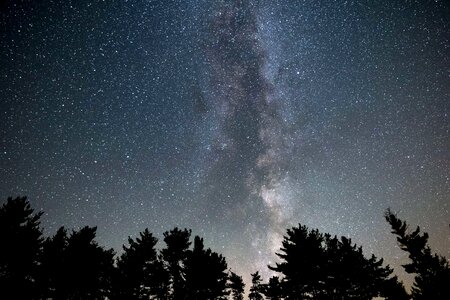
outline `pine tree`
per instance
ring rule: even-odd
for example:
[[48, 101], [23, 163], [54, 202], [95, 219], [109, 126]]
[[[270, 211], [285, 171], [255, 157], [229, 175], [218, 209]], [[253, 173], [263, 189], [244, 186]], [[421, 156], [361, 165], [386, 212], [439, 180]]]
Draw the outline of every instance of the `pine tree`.
[[262, 279], [258, 271], [252, 274], [251, 273], [252, 279], [252, 285], [250, 289], [249, 298], [249, 300], [260, 300], [264, 299], [262, 292], [263, 287], [262, 284]]
[[39, 268], [39, 276], [37, 281], [39, 288], [39, 295], [44, 299], [64, 299], [66, 287], [69, 283], [67, 282], [65, 273], [67, 272], [66, 267], [65, 251], [67, 248], [68, 241], [67, 230], [62, 226], [53, 237], [49, 237], [44, 240], [41, 258], [41, 264]]
[[432, 254], [431, 249], [428, 244], [428, 235], [425, 231], [422, 235], [419, 225], [413, 232], [408, 232], [408, 225], [388, 209], [385, 214], [385, 219], [391, 225], [392, 231], [396, 236], [401, 249], [408, 252], [411, 262], [403, 266], [406, 272], [412, 274], [416, 274], [414, 284], [412, 288], [412, 295], [413, 299], [450, 299], [450, 269], [449, 264], [446, 258], [436, 254]]
[[39, 263], [39, 255], [42, 245], [42, 232], [39, 226], [39, 222], [42, 212], [35, 213], [26, 197], [18, 197], [13, 200], [10, 196], [0, 208], [0, 291], [4, 296], [19, 299], [26, 299], [37, 293], [35, 284], [37, 268]]
[[214, 252], [210, 249], [204, 249], [203, 239], [197, 236], [194, 239], [193, 249], [189, 253], [186, 262], [185, 274], [186, 274], [186, 299], [192, 300], [225, 299], [228, 294], [227, 287], [227, 281], [228, 277], [226, 272], [227, 266], [225, 259], [223, 256]]
[[121, 299], [164, 299], [168, 293], [169, 275], [165, 269], [161, 260], [159, 260], [157, 251], [155, 247], [157, 243], [157, 239], [150, 233], [148, 229], [143, 230], [145, 231], [139, 233], [139, 237], [134, 240], [130, 237], [128, 239], [129, 246], [123, 246], [124, 251], [117, 261], [117, 275], [115, 279], [114, 290], [114, 298]]
[[175, 300], [184, 299], [185, 295], [185, 264], [188, 254], [190, 243], [191, 230], [186, 229], [182, 230], [176, 228], [164, 233], [164, 242], [166, 243], [166, 247], [161, 250], [161, 255], [166, 267], [170, 274], [171, 299]]
[[[305, 226], [300, 226], [288, 229], [278, 256], [282, 261], [274, 266], [268, 266], [274, 271], [281, 273], [283, 277], [280, 283], [280, 290], [285, 299], [307, 299], [311, 298], [318, 299], [371, 299], [389, 291], [387, 283], [398, 280], [389, 277], [393, 271], [389, 266], [383, 266], [383, 259], [378, 259], [373, 255], [369, 258], [364, 257], [362, 248], [352, 243], [350, 239], [345, 237], [332, 237], [328, 234], [322, 234], [317, 230], [310, 230]], [[396, 292], [400, 293], [401, 285], [396, 285]]]
[[268, 266], [272, 270], [278, 272], [284, 275], [283, 288], [287, 294], [287, 299], [303, 299], [306, 295], [311, 294], [316, 298], [319, 290], [322, 289], [324, 281], [323, 270], [326, 267], [325, 262], [326, 260], [322, 244], [324, 240], [323, 236], [316, 230], [309, 231], [306, 226], [300, 226], [297, 228], [288, 229], [287, 233], [282, 242], [282, 247], [277, 255], [283, 261], [275, 266]]
[[403, 283], [399, 281], [397, 276], [394, 276], [388, 280], [383, 283], [381, 290], [380, 296], [384, 298], [386, 300], [406, 300], [411, 299], [410, 295], [406, 292]]
[[86, 226], [77, 231], [73, 231], [68, 237], [65, 228], [60, 228], [54, 237], [47, 239], [44, 244], [42, 255], [43, 259], [41, 267], [41, 293], [45, 298], [62, 299], [102, 299], [110, 295], [111, 281], [111, 276], [113, 269], [114, 250], [106, 250], [95, 242], [96, 231], [96, 227], [90, 227]]
[[283, 295], [280, 281], [278, 276], [272, 276], [267, 284], [263, 285], [263, 293], [266, 297], [268, 299], [273, 300], [277, 300], [282, 299], [282, 295]]
[[377, 259], [373, 254], [370, 258], [366, 258], [363, 253], [362, 248], [352, 243], [350, 238], [342, 237], [338, 240], [336, 252], [332, 251], [330, 256], [330, 249], [334, 249], [330, 247], [330, 243], [334, 244], [336, 237], [332, 239], [329, 235], [325, 235], [325, 252], [328, 259], [328, 269], [324, 273], [325, 278], [323, 290], [328, 295], [332, 295], [339, 298], [346, 297], [353, 299], [369, 299], [380, 295], [384, 282], [388, 280], [393, 271], [389, 266], [383, 266], [383, 259]]
[[242, 277], [231, 271], [230, 272], [228, 278], [229, 278], [229, 282], [228, 286], [230, 290], [231, 294], [233, 300], [243, 300], [244, 298], [244, 293], [245, 285], [243, 281]]

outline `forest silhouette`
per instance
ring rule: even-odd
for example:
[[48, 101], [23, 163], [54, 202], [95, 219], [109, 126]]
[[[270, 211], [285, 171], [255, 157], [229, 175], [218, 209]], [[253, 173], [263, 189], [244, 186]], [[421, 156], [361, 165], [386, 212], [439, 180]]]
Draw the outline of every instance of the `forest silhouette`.
[[[229, 269], [225, 257], [205, 247], [203, 239], [198, 236], [192, 237], [192, 230], [175, 228], [163, 233], [164, 248], [157, 248], [158, 241], [148, 229], [144, 229], [136, 238], [130, 238], [119, 256], [113, 249], [106, 249], [96, 242], [96, 227], [83, 227], [77, 230], [68, 230], [62, 226], [53, 236], [45, 237], [39, 223], [43, 212], [34, 212], [26, 197], [9, 198], [0, 208], [0, 299], [159, 299], [182, 300], [230, 299], [241, 300], [245, 298], [245, 285], [242, 277]], [[428, 233], [422, 233], [419, 227], [412, 231], [408, 230], [408, 224], [388, 209], [385, 213], [385, 219], [389, 223], [401, 249], [407, 252], [410, 262], [403, 266], [407, 273], [414, 274], [415, 280], [410, 293], [406, 292], [404, 286], [393, 273], [393, 269], [374, 256], [366, 257], [361, 247], [353, 244], [350, 238], [333, 236], [302, 225], [287, 229], [277, 254], [279, 263], [267, 266], [277, 274], [265, 282], [258, 270], [251, 274], [252, 280], [247, 298], [255, 300], [264, 299], [371, 299], [378, 296], [387, 299], [450, 299], [450, 268], [447, 258], [432, 253], [428, 243]]]

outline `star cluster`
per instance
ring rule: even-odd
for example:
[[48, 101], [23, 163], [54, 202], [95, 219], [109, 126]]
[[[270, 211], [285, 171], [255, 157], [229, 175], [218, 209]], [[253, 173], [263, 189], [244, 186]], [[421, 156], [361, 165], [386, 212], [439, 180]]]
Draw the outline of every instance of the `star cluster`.
[[411, 280], [399, 266], [405, 259], [383, 218], [384, 209], [390, 207], [411, 224], [420, 224], [430, 235], [430, 243], [437, 252], [450, 257], [450, 162], [450, 54], [449, 5], [444, 1], [237, 1], [176, 0], [162, 1], [46, 1], [28, 3], [11, 1], [0, 4], [0, 90], [1, 94], [0, 159], [0, 192], [1, 196], [27, 195], [35, 208], [44, 210], [43, 225], [46, 234], [53, 234], [59, 226], [74, 227], [97, 224], [99, 243], [119, 250], [126, 239], [147, 227], [158, 236], [175, 226], [191, 228], [215, 250], [225, 255], [230, 267], [248, 280], [250, 272], [260, 270], [267, 280], [270, 273], [265, 266], [273, 261], [285, 228], [300, 223], [333, 234], [349, 236], [369, 253], [383, 257], [409, 285]]

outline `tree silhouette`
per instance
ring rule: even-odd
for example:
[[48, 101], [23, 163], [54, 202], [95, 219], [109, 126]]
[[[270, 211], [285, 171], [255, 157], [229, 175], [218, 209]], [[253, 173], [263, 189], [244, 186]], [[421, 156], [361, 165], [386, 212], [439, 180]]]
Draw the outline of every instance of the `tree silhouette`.
[[195, 236], [194, 241], [193, 249], [188, 252], [188, 256], [185, 264], [186, 286], [186, 295], [185, 299], [194, 300], [221, 299], [225, 299], [228, 294], [227, 287], [227, 281], [228, 277], [226, 272], [227, 266], [225, 259], [223, 256], [212, 251], [208, 247], [205, 251], [202, 237]]
[[41, 256], [41, 264], [39, 270], [39, 276], [37, 281], [41, 298], [46, 299], [50, 298], [53, 299], [64, 299], [68, 283], [66, 279], [66, 261], [65, 252], [68, 243], [67, 230], [62, 226], [53, 237], [46, 238], [43, 243], [43, 250]]
[[229, 277], [229, 282], [228, 286], [231, 292], [232, 299], [235, 300], [243, 300], [244, 298], [243, 294], [244, 294], [245, 285], [243, 281], [242, 277], [231, 271], [230, 272], [228, 279]]
[[0, 251], [0, 290], [3, 296], [19, 299], [25, 299], [29, 298], [36, 293], [35, 286], [36, 275], [40, 250], [42, 245], [42, 232], [39, 226], [39, 222], [42, 212], [35, 213], [26, 197], [18, 197], [13, 200], [10, 196], [0, 208], [0, 238], [1, 242]]
[[377, 259], [373, 254], [369, 259], [363, 255], [362, 248], [352, 244], [351, 240], [345, 237], [337, 238], [322, 234], [317, 230], [310, 230], [305, 225], [288, 229], [282, 243], [282, 247], [277, 255], [283, 262], [268, 267], [272, 270], [281, 273], [283, 277], [279, 289], [285, 299], [306, 299], [310, 298], [319, 299], [372, 299], [386, 291], [386, 283], [397, 278], [389, 278], [393, 271], [389, 266], [383, 267], [383, 259]]
[[282, 294], [281, 284], [278, 276], [274, 276], [270, 278], [268, 283], [263, 285], [263, 293], [266, 297], [268, 299], [273, 300], [277, 300], [282, 299]]
[[68, 277], [71, 284], [68, 295], [72, 295], [76, 298], [85, 299], [87, 298], [96, 299], [102, 298], [109, 293], [108, 289], [110, 285], [110, 275], [113, 264], [114, 250], [106, 250], [98, 245], [95, 240], [96, 232], [96, 227], [90, 227], [86, 226], [77, 231], [73, 231], [68, 240], [68, 244], [66, 250], [66, 261], [68, 269]]
[[262, 283], [262, 279], [258, 271], [252, 274], [251, 273], [252, 279], [252, 285], [250, 289], [249, 298], [251, 300], [260, 300], [264, 299], [263, 294], [262, 296], [263, 287]]
[[282, 242], [281, 253], [276, 254], [285, 261], [273, 267], [269, 266], [271, 270], [282, 273], [285, 277], [283, 281], [283, 288], [288, 293], [289, 299], [302, 299], [308, 292], [317, 298], [317, 292], [323, 285], [323, 279], [321, 276], [325, 261], [324, 250], [322, 246], [323, 240], [323, 236], [316, 230], [309, 231], [305, 225], [298, 228], [287, 229], [287, 234]]
[[382, 286], [380, 296], [384, 297], [384, 299], [389, 300], [406, 300], [411, 299], [411, 298], [405, 290], [403, 283], [399, 281], [397, 276], [393, 276], [393, 277], [385, 281]]
[[117, 275], [115, 276], [113, 298], [120, 299], [164, 299], [168, 296], [169, 274], [165, 269], [162, 261], [158, 259], [157, 251], [155, 248], [158, 240], [147, 229], [139, 233], [139, 237], [134, 240], [129, 237], [128, 240], [129, 246], [123, 246], [123, 252], [117, 261]]
[[166, 243], [166, 247], [161, 250], [162, 258], [170, 274], [171, 299], [175, 300], [184, 299], [185, 293], [185, 264], [188, 254], [190, 243], [191, 230], [186, 229], [182, 230], [176, 228], [164, 233], [164, 242]]
[[357, 299], [370, 299], [381, 294], [383, 284], [392, 273], [393, 270], [387, 266], [383, 268], [383, 259], [378, 260], [373, 254], [370, 258], [366, 258], [363, 254], [362, 248], [352, 244], [350, 239], [343, 237], [338, 241], [337, 237], [332, 238], [328, 235], [325, 235], [325, 248], [324, 250], [327, 261], [326, 268], [322, 269], [323, 275], [329, 280], [324, 280], [323, 290], [327, 295], [339, 298], [346, 297]]
[[408, 252], [411, 262], [403, 266], [406, 272], [412, 274], [416, 274], [414, 283], [412, 289], [412, 295], [413, 299], [450, 299], [450, 269], [449, 264], [445, 257], [440, 256], [436, 254], [432, 254], [428, 242], [428, 234], [425, 232], [421, 234], [419, 225], [413, 232], [408, 232], [408, 226], [406, 222], [401, 220], [393, 213], [388, 209], [385, 213], [385, 219], [390, 224], [392, 231], [396, 236], [401, 249]]
[[[227, 273], [227, 264], [224, 256], [205, 248], [202, 238], [195, 236], [191, 250], [191, 230], [175, 228], [164, 233], [165, 249], [156, 250], [157, 240], [147, 228], [135, 238], [129, 238], [114, 266], [114, 251], [104, 249], [95, 242], [96, 227], [84, 227], [69, 234], [63, 226], [54, 235], [43, 240], [39, 222], [42, 212], [35, 214], [25, 196], [14, 199], [10, 198], [0, 208], [0, 297], [8, 299], [153, 299], [187, 300], [228, 299], [243, 300], [244, 286], [243, 278], [232, 272]], [[407, 300], [409, 296], [396, 276], [391, 277], [392, 269], [375, 256], [365, 257], [362, 250], [347, 237], [339, 238], [300, 226], [288, 229], [277, 256], [282, 260], [269, 268], [280, 275], [270, 278], [268, 284], [263, 284], [259, 272], [253, 272], [249, 300], [261, 300], [265, 297], [272, 300], [285, 299], [371, 299], [378, 296], [390, 300]], [[446, 258], [431, 253], [427, 233], [421, 233], [419, 226], [414, 232], [408, 232], [407, 224], [387, 209], [385, 216], [402, 249], [409, 253], [410, 263], [404, 265], [405, 270], [416, 275], [412, 293], [413, 299], [450, 299], [450, 267]]]
[[60, 228], [53, 238], [49, 238], [45, 241], [42, 254], [41, 277], [40, 281], [43, 285], [41, 291], [45, 298], [62, 299], [102, 299], [109, 295], [111, 284], [110, 279], [113, 267], [114, 250], [106, 250], [98, 245], [95, 240], [96, 232], [96, 227], [89, 227], [85, 226], [78, 231], [73, 231], [68, 237], [65, 228]]

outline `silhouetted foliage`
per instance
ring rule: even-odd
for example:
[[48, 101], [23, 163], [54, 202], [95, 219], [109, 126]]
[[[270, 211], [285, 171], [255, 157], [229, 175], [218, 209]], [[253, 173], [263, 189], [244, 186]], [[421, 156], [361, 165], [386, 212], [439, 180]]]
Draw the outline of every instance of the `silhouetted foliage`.
[[160, 251], [166, 267], [170, 274], [170, 279], [171, 299], [176, 300], [185, 298], [185, 265], [191, 243], [190, 241], [191, 231], [187, 229], [181, 230], [176, 227], [176, 228], [164, 233], [164, 242], [166, 243], [166, 247]]
[[113, 299], [163, 299], [168, 296], [169, 286], [169, 274], [165, 269], [162, 261], [158, 258], [158, 254], [156, 248], [157, 240], [147, 228], [143, 232], [139, 233], [139, 237], [134, 240], [129, 237], [128, 240], [129, 246], [123, 246], [123, 252], [117, 261], [117, 272], [114, 281]]
[[111, 269], [113, 265], [113, 261], [114, 253], [113, 249], [107, 250], [99, 246], [95, 240], [96, 232], [96, 227], [89, 227], [85, 226], [78, 231], [73, 231], [68, 240], [68, 244], [66, 250], [66, 258], [67, 274], [71, 283], [68, 292], [68, 296], [73, 295], [73, 298], [86, 299], [99, 299], [108, 294], [109, 290]]
[[283, 288], [287, 294], [288, 299], [303, 299], [309, 292], [317, 297], [317, 291], [321, 289], [324, 284], [321, 272], [327, 262], [322, 244], [324, 240], [323, 236], [316, 230], [309, 231], [305, 225], [298, 228], [288, 229], [285, 237], [282, 243], [281, 253], [276, 253], [284, 262], [278, 264], [274, 267], [269, 266], [269, 268], [284, 275]]
[[428, 242], [428, 234], [425, 232], [421, 234], [419, 225], [413, 232], [408, 232], [408, 226], [405, 221], [400, 220], [397, 216], [388, 209], [385, 214], [385, 218], [391, 226], [393, 232], [396, 236], [401, 249], [408, 252], [411, 262], [403, 266], [407, 273], [416, 274], [414, 284], [412, 288], [412, 295], [413, 299], [450, 299], [450, 269], [449, 264], [445, 257], [440, 256], [436, 254], [432, 254]]
[[268, 299], [273, 300], [277, 300], [282, 299], [281, 296], [283, 295], [280, 281], [278, 276], [274, 276], [270, 278], [268, 283], [263, 285], [263, 293], [266, 297]]
[[203, 239], [195, 235], [193, 248], [188, 254], [185, 265], [186, 291], [186, 295], [185, 299], [194, 300], [219, 299], [225, 299], [228, 294], [227, 287], [227, 265], [224, 257], [221, 255], [214, 252], [209, 249], [204, 249]]
[[1, 243], [0, 250], [0, 293], [6, 297], [14, 295], [15, 299], [26, 299], [37, 293], [35, 284], [39, 255], [42, 242], [42, 232], [39, 226], [39, 222], [42, 212], [35, 213], [26, 197], [18, 197], [13, 200], [10, 196], [0, 208], [0, 239]]
[[42, 255], [41, 276], [40, 285], [41, 294], [44, 298], [63, 299], [103, 299], [110, 294], [111, 283], [110, 279], [113, 268], [114, 250], [106, 250], [98, 245], [95, 240], [96, 232], [96, 227], [89, 227], [85, 226], [78, 231], [73, 231], [68, 237], [65, 228], [60, 228], [54, 237], [45, 240]]
[[[123, 252], [117, 260], [117, 266], [114, 268], [114, 251], [99, 246], [95, 240], [96, 227], [84, 227], [69, 234], [65, 228], [61, 227], [54, 236], [43, 239], [38, 220], [43, 213], [34, 214], [26, 197], [13, 199], [9, 198], [0, 209], [0, 235], [4, 243], [0, 249], [0, 297], [8, 299], [196, 299], [200, 300], [213, 299], [226, 299], [229, 294], [227, 283], [228, 277], [225, 258], [209, 249], [205, 249], [202, 238], [195, 236], [193, 250], [189, 250], [191, 230], [175, 228], [164, 234], [165, 248], [158, 253], [156, 248], [157, 240], [146, 228], [136, 239], [128, 238], [129, 246], [123, 246]], [[241, 278], [242, 288], [235, 287], [242, 297], [243, 283]]]
[[230, 290], [231, 296], [233, 300], [243, 300], [244, 296], [245, 284], [242, 278], [242, 277], [231, 271], [230, 272], [228, 277], [229, 281], [228, 283], [228, 287]]
[[283, 276], [280, 289], [285, 299], [306, 299], [310, 298], [319, 299], [372, 299], [372, 297], [381, 296], [385, 283], [390, 280], [389, 276], [392, 272], [392, 268], [382, 266], [383, 260], [379, 260], [373, 255], [369, 258], [364, 257], [361, 247], [352, 244], [350, 239], [343, 237], [339, 239], [326, 234], [322, 234], [317, 230], [310, 230], [305, 226], [299, 226], [287, 230], [287, 234], [284, 238], [280, 252], [276, 254], [282, 259], [282, 263], [277, 263], [276, 266], [268, 266], [271, 270], [281, 273]]
[[370, 258], [364, 257], [361, 247], [352, 244], [350, 239], [343, 237], [338, 241], [337, 237], [332, 238], [328, 235], [325, 235], [325, 246], [324, 250], [327, 262], [326, 268], [321, 269], [323, 274], [329, 280], [324, 280], [324, 285], [323, 290], [330, 298], [335, 297], [348, 297], [354, 299], [370, 299], [376, 296], [380, 296], [383, 290], [383, 286], [392, 273], [392, 269], [387, 266], [383, 268], [383, 259], [378, 260], [373, 254]]
[[[104, 249], [95, 242], [96, 227], [85, 227], [70, 233], [62, 226], [54, 236], [43, 239], [39, 223], [42, 212], [35, 214], [25, 196], [14, 199], [10, 198], [0, 208], [0, 299], [150, 299], [191, 300], [228, 299], [243, 300], [245, 284], [240, 276], [231, 271], [227, 272], [227, 263], [223, 256], [204, 246], [203, 239], [196, 235], [191, 249], [191, 230], [175, 228], [164, 233], [165, 247], [158, 252], [157, 240], [147, 228], [134, 239], [130, 237], [114, 266], [114, 251]], [[300, 225], [288, 230], [277, 255], [282, 261], [269, 268], [281, 275], [271, 277], [268, 283], [263, 284], [259, 272], [253, 273], [249, 296], [250, 300], [277, 299], [370, 299], [379, 296], [389, 300], [407, 300], [409, 296], [396, 276], [390, 277], [392, 269], [374, 256], [364, 257], [362, 250], [345, 237], [337, 238]], [[419, 227], [411, 233], [407, 232], [407, 225], [388, 210], [385, 215], [402, 249], [408, 252], [412, 262], [404, 266], [406, 272], [417, 274], [412, 295], [414, 299], [450, 299], [449, 283], [450, 279], [449, 265], [445, 258], [431, 253], [427, 233], [421, 234]]]
[[262, 279], [258, 271], [252, 274], [251, 273], [252, 279], [252, 285], [250, 289], [249, 298], [251, 300], [260, 300], [264, 299], [264, 298], [262, 294], [263, 290]]
[[65, 228], [61, 227], [53, 237], [47, 237], [43, 243], [43, 250], [41, 256], [41, 265], [39, 269], [39, 277], [37, 282], [39, 287], [40, 296], [45, 299], [49, 298], [56, 299], [64, 299], [67, 288], [66, 286], [71, 284], [67, 281], [66, 272], [66, 252], [68, 241], [67, 232]]
[[385, 281], [382, 286], [380, 296], [384, 297], [384, 299], [389, 300], [406, 300], [411, 299], [410, 295], [406, 292], [403, 283], [399, 281], [397, 276], [393, 276], [393, 277]]

